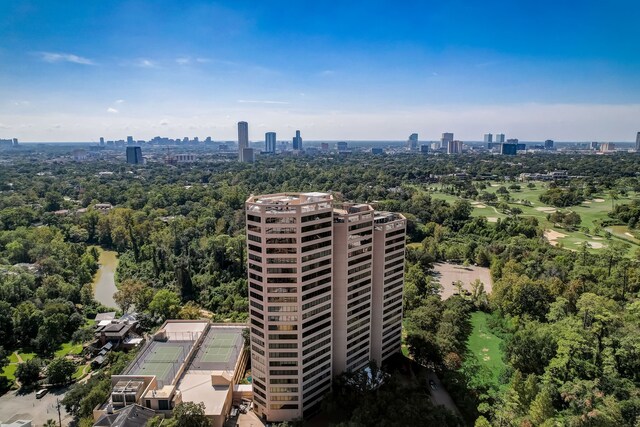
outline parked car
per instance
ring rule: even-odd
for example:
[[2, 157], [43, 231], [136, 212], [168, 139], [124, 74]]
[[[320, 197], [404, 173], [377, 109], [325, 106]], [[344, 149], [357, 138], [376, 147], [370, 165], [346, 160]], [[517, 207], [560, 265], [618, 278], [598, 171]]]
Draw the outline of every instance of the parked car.
[[48, 392], [48, 390], [46, 389], [41, 389], [36, 392], [36, 399], [39, 399], [45, 396]]

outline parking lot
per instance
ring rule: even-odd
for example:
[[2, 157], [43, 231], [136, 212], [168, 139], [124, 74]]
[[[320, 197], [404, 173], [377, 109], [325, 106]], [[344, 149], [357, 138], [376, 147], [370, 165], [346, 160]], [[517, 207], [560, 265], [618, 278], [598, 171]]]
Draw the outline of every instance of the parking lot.
[[[15, 391], [10, 391], [0, 397], [0, 422], [7, 423], [20, 419], [32, 420], [34, 426], [41, 426], [49, 419], [54, 419], [57, 423], [58, 419], [58, 413], [56, 407], [57, 399], [62, 399], [67, 388], [51, 391], [40, 399], [36, 399], [35, 395], [35, 391], [27, 394], [19, 394]], [[67, 414], [61, 405], [62, 426], [67, 426], [72, 419], [71, 415]]]

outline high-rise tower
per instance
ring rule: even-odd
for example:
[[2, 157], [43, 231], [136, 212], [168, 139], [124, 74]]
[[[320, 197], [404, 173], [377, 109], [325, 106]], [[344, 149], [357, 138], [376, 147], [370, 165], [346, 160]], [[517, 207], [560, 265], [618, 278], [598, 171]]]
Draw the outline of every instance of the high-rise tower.
[[243, 156], [243, 149], [249, 148], [248, 137], [248, 123], [241, 120], [238, 124], [238, 143], [239, 161], [244, 161]]
[[296, 193], [252, 196], [246, 202], [249, 295], [251, 330], [251, 350], [255, 411], [270, 421], [292, 420], [311, 415], [319, 409], [323, 395], [330, 389], [332, 377], [348, 370], [358, 370], [374, 359], [379, 364], [400, 349], [404, 272], [405, 220], [402, 215], [375, 211], [371, 205], [347, 203], [334, 207], [332, 195], [324, 193]]
[[274, 132], [269, 132], [265, 133], [265, 152], [270, 153], [275, 153], [276, 151], [276, 133]]

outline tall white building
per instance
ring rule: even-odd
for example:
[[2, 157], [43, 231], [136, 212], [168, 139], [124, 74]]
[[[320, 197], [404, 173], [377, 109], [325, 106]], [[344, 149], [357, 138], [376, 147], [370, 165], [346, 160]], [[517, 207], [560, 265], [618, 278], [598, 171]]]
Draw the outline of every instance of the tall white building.
[[241, 120], [238, 124], [238, 147], [239, 161], [244, 161], [243, 154], [243, 149], [249, 148], [248, 135], [248, 123]]
[[373, 359], [379, 364], [391, 355], [400, 350], [406, 221], [402, 215], [375, 211], [369, 204], [350, 204], [334, 205], [332, 195], [324, 193], [296, 193], [252, 196], [246, 202], [247, 226], [248, 272], [251, 330], [251, 350], [255, 412], [269, 421], [291, 420], [309, 416], [319, 410], [322, 397], [330, 389], [332, 377], [345, 371], [360, 369]]
[[498, 143], [505, 143], [505, 134], [496, 134], [495, 142]]
[[637, 132], [636, 141], [636, 151], [640, 152], [640, 132]]

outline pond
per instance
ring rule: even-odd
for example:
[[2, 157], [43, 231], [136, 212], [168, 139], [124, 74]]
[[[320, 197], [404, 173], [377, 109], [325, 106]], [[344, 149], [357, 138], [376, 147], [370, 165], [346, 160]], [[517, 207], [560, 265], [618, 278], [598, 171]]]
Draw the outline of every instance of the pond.
[[113, 298], [113, 295], [117, 290], [115, 283], [115, 273], [118, 263], [117, 252], [111, 251], [100, 250], [99, 263], [100, 267], [94, 278], [93, 284], [94, 294], [94, 298], [104, 306], [109, 307], [118, 308]]

